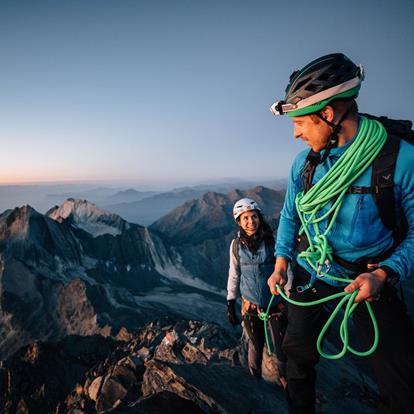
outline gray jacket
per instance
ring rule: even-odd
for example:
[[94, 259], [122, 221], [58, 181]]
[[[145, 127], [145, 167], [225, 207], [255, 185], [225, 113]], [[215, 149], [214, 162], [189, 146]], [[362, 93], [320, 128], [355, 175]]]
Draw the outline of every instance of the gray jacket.
[[[253, 253], [243, 243], [238, 243], [238, 257], [234, 254], [233, 245], [236, 239], [231, 241], [230, 250], [230, 257], [229, 272], [227, 288], [227, 300], [237, 299], [240, 295], [251, 302], [261, 307], [266, 308], [271, 298], [271, 294], [267, 282], [269, 276], [273, 273], [275, 260], [273, 249], [265, 245], [264, 240], [261, 244], [257, 252]], [[277, 295], [273, 301], [273, 306], [280, 302], [281, 297]]]

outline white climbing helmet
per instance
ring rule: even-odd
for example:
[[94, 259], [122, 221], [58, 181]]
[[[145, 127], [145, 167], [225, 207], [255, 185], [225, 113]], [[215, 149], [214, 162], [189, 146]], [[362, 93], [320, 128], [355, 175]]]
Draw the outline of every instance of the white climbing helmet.
[[258, 205], [255, 201], [249, 198], [245, 198], [238, 200], [235, 204], [233, 208], [233, 215], [235, 220], [237, 221], [237, 218], [243, 213], [247, 211], [254, 210], [261, 211], [261, 210]]

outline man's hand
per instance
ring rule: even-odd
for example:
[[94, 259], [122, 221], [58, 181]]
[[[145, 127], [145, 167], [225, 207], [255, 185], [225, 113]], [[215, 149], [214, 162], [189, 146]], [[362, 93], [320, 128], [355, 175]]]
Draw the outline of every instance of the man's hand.
[[282, 257], [277, 257], [275, 265], [275, 269], [268, 279], [267, 283], [269, 287], [272, 294], [279, 294], [276, 288], [276, 284], [280, 285], [280, 287], [284, 287], [288, 280], [287, 271], [288, 263], [286, 258]]
[[235, 304], [235, 300], [233, 299], [227, 301], [227, 316], [229, 323], [233, 326], [235, 326], [239, 324], [239, 321], [236, 315]]
[[379, 295], [385, 284], [386, 279], [387, 275], [384, 270], [380, 269], [376, 269], [375, 271], [368, 273], [363, 273], [358, 276], [355, 280], [344, 288], [345, 293], [352, 293], [359, 288], [359, 292], [355, 298], [355, 302], [360, 302], [366, 300], [370, 302], [378, 299]]

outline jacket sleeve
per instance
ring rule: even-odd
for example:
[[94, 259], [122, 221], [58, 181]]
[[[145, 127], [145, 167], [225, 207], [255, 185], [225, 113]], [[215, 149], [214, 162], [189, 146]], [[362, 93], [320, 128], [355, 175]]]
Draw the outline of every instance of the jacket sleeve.
[[229, 272], [227, 286], [227, 300], [237, 299], [240, 295], [239, 291], [240, 287], [240, 267], [237, 259], [233, 252], [233, 245], [235, 241], [234, 238], [230, 245], [230, 250], [229, 257], [230, 255], [229, 266]]
[[300, 226], [300, 221], [296, 210], [295, 201], [296, 196], [302, 189], [302, 180], [301, 175], [306, 156], [308, 151], [300, 153], [294, 161], [288, 180], [288, 185], [283, 208], [280, 214], [279, 226], [278, 226], [276, 243], [275, 254], [276, 257], [284, 257], [291, 261], [293, 260], [296, 248], [296, 236], [298, 233]]
[[401, 139], [401, 146], [397, 162], [394, 180], [396, 188], [396, 201], [400, 200], [401, 209], [404, 213], [407, 220], [407, 236], [388, 259], [380, 262], [379, 266], [386, 266], [390, 268], [398, 274], [401, 280], [405, 280], [414, 274], [414, 183], [414, 171], [412, 167], [414, 163], [414, 145], [409, 144]]

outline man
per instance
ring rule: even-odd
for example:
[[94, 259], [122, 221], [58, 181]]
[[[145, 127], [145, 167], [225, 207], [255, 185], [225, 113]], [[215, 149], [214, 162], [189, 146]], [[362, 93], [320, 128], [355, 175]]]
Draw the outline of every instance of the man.
[[[392, 206], [388, 208], [401, 224], [405, 218], [407, 225], [403, 241], [397, 245], [396, 231], [386, 226], [375, 200], [375, 191], [372, 182], [373, 164], [387, 143], [394, 142], [380, 123], [359, 115], [356, 100], [363, 78], [363, 68], [356, 65], [343, 54], [335, 53], [316, 59], [299, 71], [293, 73], [287, 86], [285, 99], [274, 104], [271, 109], [275, 115], [288, 114], [293, 122], [295, 137], [304, 140], [312, 150], [300, 153], [295, 160], [289, 177], [288, 188], [277, 234], [275, 270], [268, 280], [270, 291], [277, 295], [276, 284], [282, 287], [286, 284], [288, 263], [292, 264], [294, 278], [290, 298], [300, 302], [310, 302], [344, 290], [348, 293], [358, 291], [354, 302], [369, 301], [378, 323], [379, 341], [377, 349], [369, 358], [376, 377], [381, 396], [379, 413], [411, 413], [414, 402], [414, 328], [395, 286], [401, 280], [407, 279], [414, 270], [414, 173], [412, 167], [414, 159], [414, 146], [402, 139], [397, 139], [399, 150], [396, 154]], [[283, 346], [288, 359], [287, 372], [289, 413], [315, 413], [315, 366], [319, 360], [316, 344], [318, 336], [329, 315], [325, 305], [306, 307], [289, 305], [289, 322]], [[372, 345], [374, 336], [371, 319], [364, 303], [360, 303], [352, 314], [357, 336], [367, 349]], [[334, 278], [353, 280], [345, 283]], [[384, 180], [392, 175], [385, 174]]]

